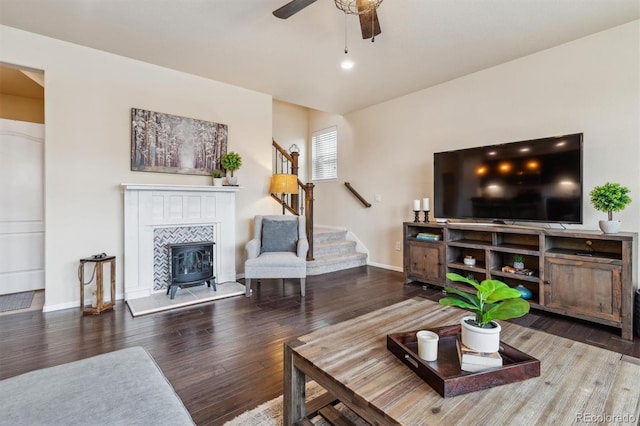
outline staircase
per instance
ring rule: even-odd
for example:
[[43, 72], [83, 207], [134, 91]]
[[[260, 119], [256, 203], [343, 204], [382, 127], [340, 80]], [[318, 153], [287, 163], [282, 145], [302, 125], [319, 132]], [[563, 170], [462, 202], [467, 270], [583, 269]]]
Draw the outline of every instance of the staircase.
[[[298, 179], [298, 192], [271, 192], [271, 197], [283, 206], [283, 215], [285, 210], [294, 215], [304, 215], [306, 219], [306, 232], [309, 243], [309, 249], [307, 255], [307, 275], [316, 275], [348, 269], [366, 265], [368, 254], [356, 251], [357, 244], [345, 229], [325, 226], [314, 226], [313, 213], [314, 194], [314, 183], [303, 183]], [[284, 149], [273, 140], [272, 145], [274, 154], [273, 175], [298, 175], [298, 169], [299, 155], [297, 150], [290, 149], [291, 153]], [[367, 207], [371, 206], [351, 188], [349, 184], [345, 184]], [[272, 190], [278, 188], [277, 184]]]
[[322, 226], [315, 226], [313, 229], [314, 251], [314, 260], [307, 261], [307, 275], [316, 275], [348, 269], [365, 265], [367, 264], [367, 254], [356, 251], [356, 242], [347, 239], [347, 230], [343, 228], [328, 227]]

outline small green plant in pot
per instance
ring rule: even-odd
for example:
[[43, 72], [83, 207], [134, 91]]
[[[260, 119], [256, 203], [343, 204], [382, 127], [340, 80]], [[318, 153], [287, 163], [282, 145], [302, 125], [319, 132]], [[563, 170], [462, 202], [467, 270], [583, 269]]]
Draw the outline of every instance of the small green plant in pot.
[[524, 256], [519, 254], [514, 256], [514, 260], [513, 267], [517, 269], [524, 269], [525, 265], [524, 264]]
[[519, 291], [498, 280], [484, 280], [479, 283], [455, 273], [447, 273], [447, 278], [451, 281], [466, 283], [476, 288], [476, 295], [450, 287], [445, 287], [445, 291], [452, 295], [440, 299], [439, 303], [444, 306], [453, 306], [473, 312], [474, 316], [464, 317], [461, 321], [461, 340], [464, 345], [479, 352], [497, 352], [499, 348], [501, 326], [494, 320], [504, 320], [521, 317], [529, 312], [530, 306], [526, 300], [522, 299]]
[[621, 211], [632, 201], [629, 195], [630, 189], [617, 183], [610, 183], [608, 182], [603, 185], [594, 187], [590, 193], [590, 200], [595, 209], [608, 214], [608, 220], [599, 220], [600, 229], [605, 233], [610, 234], [619, 232], [621, 222], [613, 220], [613, 212], [617, 212]]
[[216, 186], [222, 186], [222, 180], [224, 176], [224, 173], [220, 170], [214, 170], [210, 173], [213, 179], [213, 185]]
[[226, 153], [221, 156], [221, 164], [224, 169], [230, 173], [230, 177], [227, 178], [229, 185], [237, 185], [237, 177], [234, 177], [234, 172], [240, 168], [242, 164], [242, 157], [236, 152], [231, 151]]

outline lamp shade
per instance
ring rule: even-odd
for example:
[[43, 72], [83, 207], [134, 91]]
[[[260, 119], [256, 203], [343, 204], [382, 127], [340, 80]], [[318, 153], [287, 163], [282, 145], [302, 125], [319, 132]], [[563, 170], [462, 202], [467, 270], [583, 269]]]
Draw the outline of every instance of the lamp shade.
[[274, 174], [272, 177], [270, 191], [271, 193], [294, 194], [298, 194], [298, 179], [296, 175], [290, 174]]

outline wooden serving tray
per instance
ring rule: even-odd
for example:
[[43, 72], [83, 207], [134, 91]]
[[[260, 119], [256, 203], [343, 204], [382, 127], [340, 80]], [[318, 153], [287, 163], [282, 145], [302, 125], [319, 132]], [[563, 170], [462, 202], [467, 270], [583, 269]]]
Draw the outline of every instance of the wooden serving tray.
[[418, 355], [416, 334], [418, 330], [387, 335], [387, 348], [397, 357], [435, 390], [444, 398], [460, 395], [493, 387], [525, 380], [540, 376], [540, 361], [506, 344], [501, 341], [499, 352], [503, 359], [503, 366], [480, 372], [472, 373], [461, 370], [456, 347], [457, 336], [460, 332], [461, 325], [452, 325], [443, 327], [421, 329], [432, 331], [439, 335], [438, 354], [437, 360], [430, 362], [422, 360]]

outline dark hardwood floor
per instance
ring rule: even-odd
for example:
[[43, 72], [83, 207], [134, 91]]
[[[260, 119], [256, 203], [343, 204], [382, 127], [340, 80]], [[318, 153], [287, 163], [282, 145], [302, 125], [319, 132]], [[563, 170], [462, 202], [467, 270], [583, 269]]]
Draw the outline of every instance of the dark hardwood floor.
[[[296, 280], [288, 281], [283, 285], [274, 280], [265, 280], [255, 287], [252, 298], [235, 297], [181, 310], [133, 318], [124, 304], [119, 303], [114, 312], [106, 312], [99, 316], [81, 316], [78, 308], [48, 313], [24, 312], [0, 317], [0, 380], [37, 369], [56, 365], [131, 346], [142, 346], [152, 354], [198, 425], [218, 425], [282, 393], [282, 346], [285, 341], [327, 325], [337, 323], [415, 296], [423, 296], [437, 301], [442, 292], [435, 288], [424, 288], [419, 284], [403, 285], [401, 273], [370, 267], [360, 268], [307, 278], [307, 296], [301, 300]], [[618, 330], [535, 311], [513, 322], [530, 327], [634, 356], [640, 358], [640, 338], [631, 343], [620, 339]]]

